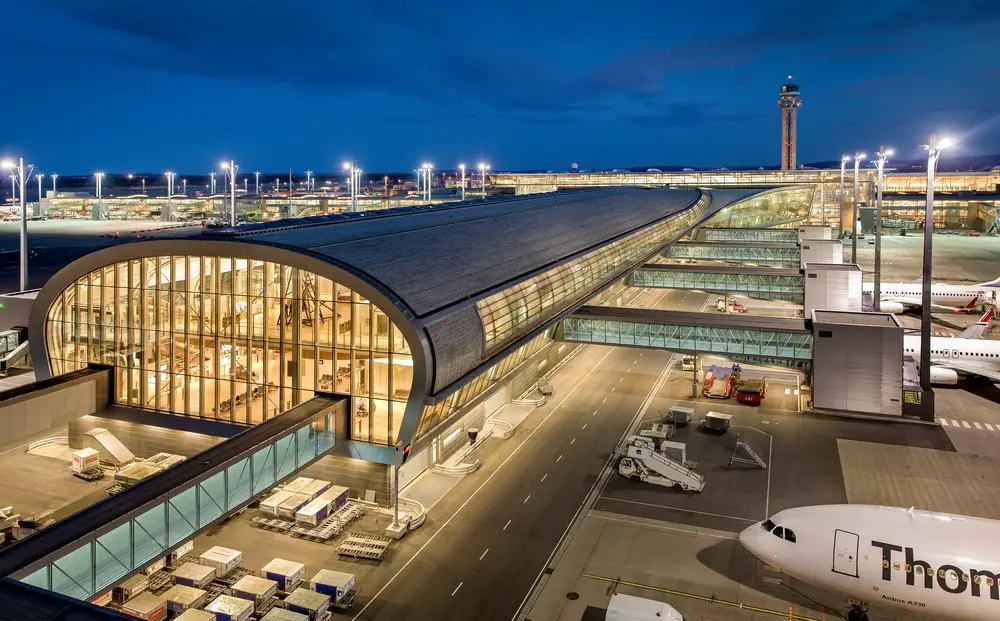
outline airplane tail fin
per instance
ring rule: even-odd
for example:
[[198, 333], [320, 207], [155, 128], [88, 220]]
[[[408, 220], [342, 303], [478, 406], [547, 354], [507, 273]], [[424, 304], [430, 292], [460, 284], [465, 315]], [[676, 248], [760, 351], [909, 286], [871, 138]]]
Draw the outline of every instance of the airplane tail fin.
[[990, 307], [984, 314], [979, 321], [955, 336], [955, 338], [972, 339], [977, 339], [982, 338], [989, 326], [990, 322], [993, 318], [995, 313], [995, 307]]
[[992, 281], [982, 282], [972, 286], [979, 287], [1000, 289], [1000, 277]]
[[974, 311], [978, 301], [978, 297], [973, 297], [966, 305], [962, 310], [967, 311]]

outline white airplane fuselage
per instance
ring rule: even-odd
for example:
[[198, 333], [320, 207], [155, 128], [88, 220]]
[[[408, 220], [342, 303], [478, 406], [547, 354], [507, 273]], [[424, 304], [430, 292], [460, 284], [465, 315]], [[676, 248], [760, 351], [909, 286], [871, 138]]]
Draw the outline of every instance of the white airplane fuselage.
[[[979, 285], [955, 285], [939, 283], [931, 283], [931, 302], [932, 306], [952, 308], [963, 311], [974, 300], [974, 307], [978, 308], [988, 301], [995, 300], [995, 288], [989, 288]], [[887, 306], [895, 304], [903, 308], [881, 309], [885, 312], [900, 312], [907, 307], [918, 308], [922, 306], [922, 283], [883, 283], [880, 287], [880, 300]], [[873, 294], [875, 287], [871, 284], [865, 284], [862, 288], [863, 293]]]
[[[1000, 340], [967, 339], [944, 337], [931, 337], [931, 349], [932, 381], [935, 374], [943, 379], [935, 383], [953, 384], [958, 380], [956, 376], [952, 382], [945, 372], [946, 368], [957, 369], [956, 375], [979, 375], [997, 381], [995, 378], [1000, 378]], [[919, 361], [921, 354], [920, 335], [904, 335], [903, 348], [904, 355], [913, 356], [915, 360]], [[936, 364], [942, 366], [936, 373], [934, 368]]]
[[[827, 505], [791, 509], [779, 512], [766, 522], [749, 527], [740, 534], [740, 541], [748, 551], [768, 564], [807, 583], [849, 596], [873, 606], [902, 609], [959, 621], [980, 621], [1000, 618], [1000, 521], [898, 508], [863, 505]], [[792, 529], [794, 542], [784, 536], [784, 529]], [[770, 531], [762, 525], [772, 523]]]

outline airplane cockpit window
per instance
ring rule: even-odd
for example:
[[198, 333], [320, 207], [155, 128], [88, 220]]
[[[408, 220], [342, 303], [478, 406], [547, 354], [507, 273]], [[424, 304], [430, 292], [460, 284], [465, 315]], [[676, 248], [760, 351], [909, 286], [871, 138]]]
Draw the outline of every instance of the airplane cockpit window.
[[784, 540], [794, 543], [796, 542], [796, 536], [794, 532], [790, 528], [786, 528], [784, 532]]
[[779, 538], [783, 538], [784, 529], [780, 526], [778, 526], [772, 530], [772, 534]]
[[762, 523], [762, 527], [767, 531], [769, 532], [771, 531], [775, 528], [775, 524], [769, 518]]

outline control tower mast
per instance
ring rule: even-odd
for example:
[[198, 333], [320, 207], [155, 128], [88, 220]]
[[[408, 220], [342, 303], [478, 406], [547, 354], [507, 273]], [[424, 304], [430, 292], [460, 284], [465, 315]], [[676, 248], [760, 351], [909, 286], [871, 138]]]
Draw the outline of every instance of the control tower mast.
[[782, 126], [782, 139], [781, 170], [796, 170], [796, 154], [797, 140], [796, 136], [797, 124], [797, 110], [801, 105], [799, 85], [792, 83], [792, 76], [788, 76], [788, 83], [782, 85], [779, 94], [778, 106], [781, 110]]

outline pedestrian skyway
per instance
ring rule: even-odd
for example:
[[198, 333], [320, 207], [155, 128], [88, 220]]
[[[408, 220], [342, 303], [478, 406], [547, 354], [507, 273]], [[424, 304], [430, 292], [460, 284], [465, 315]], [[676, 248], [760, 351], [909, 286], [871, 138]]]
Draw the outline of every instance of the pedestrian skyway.
[[812, 359], [812, 333], [805, 319], [753, 316], [722, 313], [682, 312], [632, 308], [585, 306], [564, 319], [556, 328], [556, 339], [569, 342], [602, 344], [662, 349], [693, 354], [716, 354], [735, 360], [763, 364], [772, 364], [805, 370], [810, 367]]
[[804, 300], [804, 278], [799, 269], [769, 267], [675, 264], [661, 264], [651, 263], [636, 269], [630, 276], [628, 282], [630, 286], [698, 290], [723, 294], [738, 294], [757, 299], [790, 301], [801, 304]]
[[343, 432], [339, 433], [348, 417], [346, 398], [320, 395], [194, 456], [42, 530], [0, 552], [0, 575], [80, 600], [88, 600], [114, 586], [125, 577], [144, 568], [237, 511], [332, 450]]
[[675, 259], [712, 260], [735, 262], [758, 265], [794, 268], [800, 267], [800, 251], [797, 243], [755, 243], [751, 245], [745, 242], [678, 242], [667, 247], [662, 253], [664, 257]]
[[699, 230], [697, 237], [698, 241], [705, 242], [731, 242], [735, 241], [742, 242], [767, 243], [796, 243], [798, 239], [798, 230], [794, 228], [787, 229], [769, 228], [712, 228], [706, 227]]

